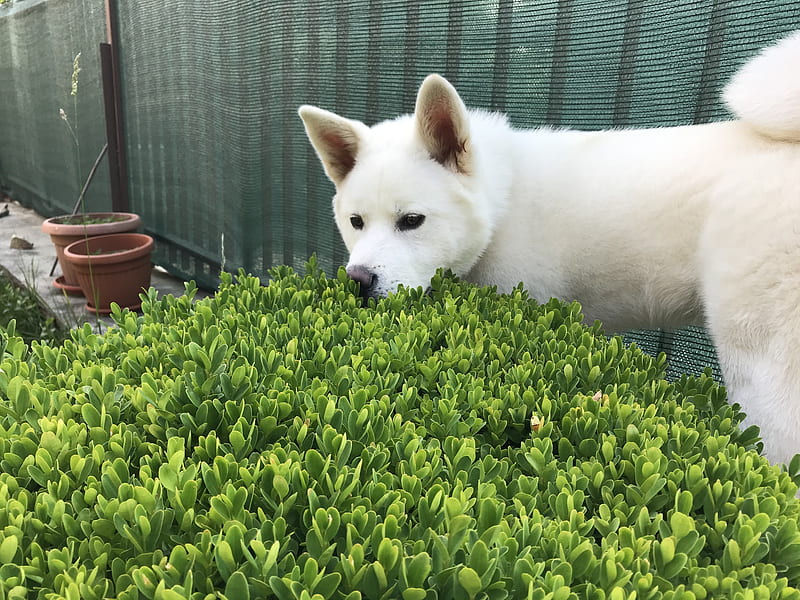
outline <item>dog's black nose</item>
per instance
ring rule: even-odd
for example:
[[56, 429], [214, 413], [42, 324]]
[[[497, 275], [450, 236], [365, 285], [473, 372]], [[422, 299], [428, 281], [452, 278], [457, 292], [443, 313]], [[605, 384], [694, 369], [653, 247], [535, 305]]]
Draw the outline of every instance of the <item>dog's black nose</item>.
[[347, 275], [353, 280], [359, 283], [361, 296], [366, 297], [373, 295], [372, 291], [376, 285], [378, 280], [378, 276], [365, 267], [357, 265], [346, 269]]

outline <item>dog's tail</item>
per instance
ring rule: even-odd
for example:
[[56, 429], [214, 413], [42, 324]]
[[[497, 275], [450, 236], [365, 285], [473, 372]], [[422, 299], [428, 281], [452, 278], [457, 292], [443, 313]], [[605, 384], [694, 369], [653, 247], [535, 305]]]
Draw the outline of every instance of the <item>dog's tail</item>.
[[752, 126], [758, 133], [775, 139], [787, 141], [800, 141], [800, 30], [774, 45], [766, 48], [757, 56], [745, 64], [734, 76], [725, 89], [723, 97], [729, 109], [740, 119]]

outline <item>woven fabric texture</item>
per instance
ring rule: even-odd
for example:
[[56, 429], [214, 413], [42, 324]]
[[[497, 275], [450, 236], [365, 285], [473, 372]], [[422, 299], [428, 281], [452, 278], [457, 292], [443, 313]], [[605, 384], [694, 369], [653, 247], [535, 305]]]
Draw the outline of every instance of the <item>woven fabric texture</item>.
[[[105, 141], [98, 44], [105, 36], [103, 1], [77, 0], [26, 0], [0, 6], [0, 188], [14, 198], [48, 216], [71, 211], [84, 181]], [[85, 197], [85, 209], [90, 210], [107, 210], [109, 206], [109, 180], [107, 168], [101, 168]], [[73, 64], [80, 53], [76, 94], [72, 95]], [[61, 119], [61, 109], [68, 120]]]

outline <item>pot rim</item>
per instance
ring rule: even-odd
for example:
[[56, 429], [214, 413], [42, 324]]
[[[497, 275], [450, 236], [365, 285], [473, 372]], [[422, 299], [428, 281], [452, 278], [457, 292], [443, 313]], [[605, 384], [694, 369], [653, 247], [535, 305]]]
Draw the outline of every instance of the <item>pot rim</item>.
[[[79, 213], [75, 215], [60, 215], [48, 218], [41, 225], [42, 231], [51, 235], [87, 235], [92, 236], [120, 232], [125, 232], [134, 230], [140, 226], [142, 221], [140, 216], [136, 213], [116, 211], [98, 211], [100, 212]], [[59, 219], [69, 218], [82, 215], [99, 218], [106, 216], [125, 216], [123, 220], [104, 223], [77, 224], [59, 223]]]
[[[135, 259], [151, 253], [155, 243], [154, 238], [146, 234], [130, 232], [106, 234], [105, 235], [85, 237], [71, 243], [64, 248], [64, 255], [66, 259], [77, 264], [100, 263], [117, 263]], [[129, 247], [107, 254], [89, 254], [79, 251], [83, 245], [90, 253], [92, 246], [108, 241], [111, 237], [116, 240], [126, 239], [130, 241]]]

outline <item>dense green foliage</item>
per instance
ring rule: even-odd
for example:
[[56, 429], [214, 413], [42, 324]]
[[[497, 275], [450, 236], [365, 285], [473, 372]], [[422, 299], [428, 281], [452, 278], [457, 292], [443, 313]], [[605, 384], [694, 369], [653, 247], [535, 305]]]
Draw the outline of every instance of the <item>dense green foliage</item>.
[[15, 321], [15, 333], [29, 343], [35, 340], [41, 340], [49, 342], [61, 342], [66, 336], [66, 332], [59, 327], [52, 314], [48, 314], [33, 291], [19, 285], [10, 277], [4, 273], [0, 272], [0, 327], [7, 327], [11, 321]]
[[280, 268], [268, 286], [251, 277], [225, 278], [217, 296], [193, 303], [190, 297], [145, 298], [142, 315], [116, 311], [117, 327], [98, 337], [87, 325], [60, 347], [35, 344], [30, 349], [16, 336], [3, 337], [0, 370], [0, 598], [135, 598], [424, 599], [521, 598], [550, 599], [800, 598], [800, 510], [792, 477], [753, 451], [756, 433], [737, 429], [742, 417], [708, 376], [664, 382], [664, 364], [582, 325], [579, 306], [554, 302], [538, 306], [518, 290], [506, 297], [438, 276], [430, 296], [411, 289], [363, 307], [343, 271], [334, 280], [314, 271], [304, 277]]

